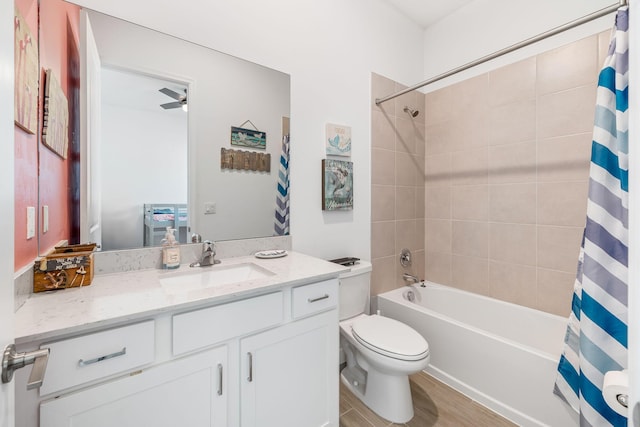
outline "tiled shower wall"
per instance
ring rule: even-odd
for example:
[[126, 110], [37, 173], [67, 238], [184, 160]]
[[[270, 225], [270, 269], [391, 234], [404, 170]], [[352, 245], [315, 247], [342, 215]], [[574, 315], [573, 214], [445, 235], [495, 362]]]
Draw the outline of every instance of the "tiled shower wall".
[[[425, 94], [414, 91], [385, 103], [378, 107], [373, 100], [405, 88], [379, 75], [372, 74], [372, 151], [371, 155], [372, 169], [372, 259], [373, 269], [371, 283], [371, 291], [374, 295], [403, 285], [402, 275], [405, 271], [424, 279], [425, 209], [425, 121], [424, 117], [425, 103]], [[413, 256], [411, 268], [403, 268], [399, 262], [399, 253], [404, 248], [409, 249]], [[414, 118], [402, 110], [406, 107], [419, 111], [419, 115]]]
[[[424, 276], [429, 280], [565, 316], [569, 311], [580, 241], [585, 220], [589, 160], [597, 75], [606, 54], [609, 32], [599, 34], [429, 93], [425, 97], [425, 114], [420, 116], [425, 127], [425, 187], [424, 234], [417, 235], [418, 241], [424, 236]], [[391, 237], [382, 230], [390, 214], [382, 215], [378, 210], [388, 208], [378, 193], [394, 181], [396, 194], [403, 189], [397, 176], [406, 165], [395, 162], [395, 182], [388, 171], [389, 161], [379, 157], [390, 154], [390, 138], [400, 139], [404, 131], [390, 132], [387, 128], [389, 114], [373, 108], [372, 117], [372, 222], [373, 294], [400, 285], [398, 269], [375, 249]], [[373, 97], [392, 93], [386, 79], [374, 75]], [[397, 108], [408, 100], [397, 99], [393, 107], [397, 122], [402, 117]], [[416, 137], [422, 128], [416, 124]], [[386, 140], [389, 148], [382, 148]]]

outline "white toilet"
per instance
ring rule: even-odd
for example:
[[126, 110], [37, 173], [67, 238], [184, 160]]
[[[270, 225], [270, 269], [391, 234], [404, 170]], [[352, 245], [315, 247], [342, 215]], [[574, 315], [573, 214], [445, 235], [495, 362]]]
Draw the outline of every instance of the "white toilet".
[[340, 345], [346, 359], [347, 365], [341, 372], [341, 380], [347, 388], [372, 410], [382, 417], [395, 423], [408, 422], [413, 416], [413, 406], [408, 376], [426, 368], [429, 362], [429, 349], [427, 341], [412, 328], [398, 321], [378, 315], [368, 315], [370, 285], [371, 263], [361, 262], [340, 276]]

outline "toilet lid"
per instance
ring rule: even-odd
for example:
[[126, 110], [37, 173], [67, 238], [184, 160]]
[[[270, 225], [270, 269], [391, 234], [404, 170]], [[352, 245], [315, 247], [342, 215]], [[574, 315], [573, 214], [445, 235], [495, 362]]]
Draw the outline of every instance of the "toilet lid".
[[396, 320], [376, 315], [365, 316], [355, 321], [352, 325], [352, 333], [355, 339], [366, 347], [376, 352], [393, 358], [405, 360], [419, 360], [425, 358], [429, 353], [428, 343], [419, 333], [407, 325]]

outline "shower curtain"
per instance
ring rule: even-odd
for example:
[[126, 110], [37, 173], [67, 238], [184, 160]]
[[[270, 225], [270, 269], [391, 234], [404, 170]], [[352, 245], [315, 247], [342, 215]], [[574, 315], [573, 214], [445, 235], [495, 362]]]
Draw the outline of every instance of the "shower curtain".
[[627, 426], [627, 419], [609, 408], [602, 395], [603, 378], [606, 372], [627, 369], [627, 355], [628, 178], [628, 6], [618, 10], [607, 57], [599, 76], [596, 100], [596, 108], [592, 147], [586, 224], [580, 252], [572, 304], [563, 353], [560, 358], [554, 392], [580, 413], [580, 426]]
[[290, 143], [288, 134], [283, 137], [282, 150], [278, 175], [278, 179], [276, 199], [275, 220], [274, 228], [275, 232], [275, 235], [289, 235], [289, 151]]

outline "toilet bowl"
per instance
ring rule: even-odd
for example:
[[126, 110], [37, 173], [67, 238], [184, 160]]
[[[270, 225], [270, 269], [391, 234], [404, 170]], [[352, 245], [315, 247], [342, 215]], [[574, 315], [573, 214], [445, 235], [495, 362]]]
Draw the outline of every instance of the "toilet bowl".
[[377, 315], [370, 316], [363, 314], [340, 322], [341, 345], [347, 360], [347, 366], [341, 371], [341, 379], [344, 385], [366, 405], [383, 418], [396, 423], [406, 423], [413, 418], [413, 406], [408, 376], [427, 368], [429, 361], [429, 349], [426, 340], [418, 333], [408, 326], [395, 320]]
[[427, 368], [429, 361], [429, 347], [427, 341], [415, 330], [399, 321], [378, 315], [367, 315], [371, 264], [363, 263], [340, 277], [340, 345], [346, 359], [346, 366], [342, 370], [340, 376], [344, 385], [369, 408], [382, 417], [395, 423], [405, 423], [413, 418], [413, 406], [408, 376]]

